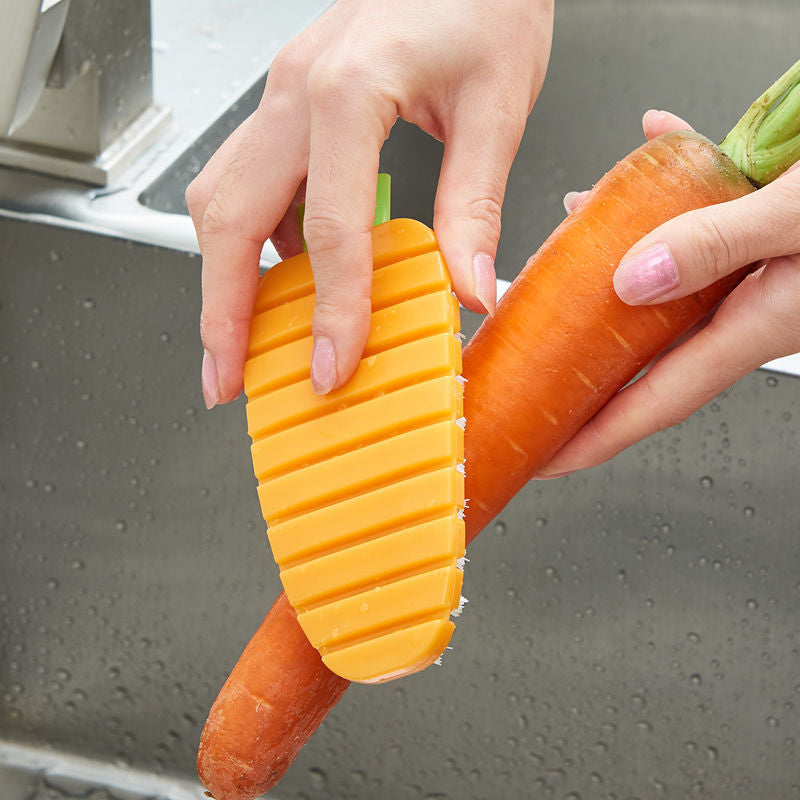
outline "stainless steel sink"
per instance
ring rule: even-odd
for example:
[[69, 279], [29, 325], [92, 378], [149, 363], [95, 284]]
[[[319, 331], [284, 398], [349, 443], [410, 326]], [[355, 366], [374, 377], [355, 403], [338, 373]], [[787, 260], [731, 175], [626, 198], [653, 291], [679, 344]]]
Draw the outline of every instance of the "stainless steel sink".
[[[215, 37], [246, 35], [279, 27], [264, 3], [235, 4], [248, 18], [237, 33], [221, 3], [193, 4], [192, 17], [163, 0], [154, 3], [156, 100], [173, 108], [173, 132], [117, 185], [103, 191], [9, 169], [0, 170], [0, 553], [0, 800], [201, 798], [193, 760], [205, 715], [233, 663], [280, 589], [255, 495], [242, 402], [205, 413], [199, 391], [199, 263], [182, 200], [185, 186], [220, 140], [255, 104], [264, 72], [278, 46], [326, 5], [308, 2], [278, 33], [261, 36], [256, 62]], [[275, 798], [608, 798], [711, 797], [729, 800], [800, 795], [800, 536], [798, 494], [800, 380], [763, 369], [747, 377], [681, 426], [650, 438], [604, 466], [565, 479], [529, 485], [469, 549], [464, 592], [470, 600], [442, 666], [385, 687], [352, 686], [273, 793]], [[796, 0], [636, 3], [619, 0], [557, 0], [556, 38], [549, 73], [511, 177], [498, 265], [501, 278], [510, 279], [561, 217], [563, 192], [586, 186], [641, 140], [639, 115], [650, 106], [672, 109], [718, 140], [760, 90], [796, 58], [800, 13]], [[430, 221], [441, 146], [401, 123], [386, 144], [381, 165], [393, 175], [393, 213]], [[217, 81], [206, 94], [180, 55], [188, 47]], [[473, 331], [479, 320], [465, 311], [464, 328]]]

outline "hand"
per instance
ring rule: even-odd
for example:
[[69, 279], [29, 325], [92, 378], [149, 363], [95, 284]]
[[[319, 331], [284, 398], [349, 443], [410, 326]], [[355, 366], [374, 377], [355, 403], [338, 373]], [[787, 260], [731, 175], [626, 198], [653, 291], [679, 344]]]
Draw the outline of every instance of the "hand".
[[279, 53], [270, 69], [263, 98], [257, 110], [231, 135], [188, 188], [186, 198], [203, 256], [201, 334], [204, 346], [203, 389], [207, 407], [239, 396], [262, 245], [270, 237], [283, 258], [302, 249], [295, 208], [305, 192], [304, 232], [316, 283], [311, 380], [316, 392], [324, 393], [345, 383], [358, 365], [369, 328], [371, 279], [371, 232], [380, 148], [399, 116], [444, 142], [444, 155], [434, 210], [434, 228], [460, 302], [471, 310], [493, 313], [495, 302], [494, 258], [499, 237], [501, 208], [508, 173], [546, 70], [552, 32], [553, 0], [466, 0], [432, 3], [427, 0], [409, 0], [389, 6], [382, 0], [341, 0]]
[[[760, 265], [724, 300], [708, 323], [661, 358], [645, 375], [616, 395], [551, 461], [537, 478], [555, 477], [599, 464], [649, 435], [679, 423], [741, 377], [773, 359], [800, 351], [800, 162], [772, 183], [741, 199], [689, 212], [665, 223], [639, 241], [622, 259], [613, 280], [619, 298], [632, 305], [660, 303], [687, 295], [748, 264]], [[651, 111], [644, 115], [643, 128], [648, 139], [670, 130], [690, 128], [689, 124], [665, 112]], [[564, 200], [568, 211], [574, 209], [586, 193], [570, 193]]]

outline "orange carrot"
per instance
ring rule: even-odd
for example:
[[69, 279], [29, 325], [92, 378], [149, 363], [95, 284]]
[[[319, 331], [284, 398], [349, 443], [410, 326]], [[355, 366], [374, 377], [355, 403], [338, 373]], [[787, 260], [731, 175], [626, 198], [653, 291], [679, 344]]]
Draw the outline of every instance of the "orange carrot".
[[309, 643], [286, 596], [282, 593], [247, 646], [214, 703], [202, 733], [197, 760], [198, 771], [205, 785], [217, 800], [238, 800], [256, 797], [279, 781], [305, 743], [349, 686], [349, 682], [329, 671], [324, 665], [319, 654]]
[[[614, 167], [532, 257], [498, 306], [495, 317], [486, 320], [464, 352], [466, 489], [466, 539], [471, 541], [529, 479], [628, 381], [676, 338], [706, 316], [743, 275], [728, 277], [692, 296], [656, 306], [629, 307], [619, 300], [613, 288], [612, 276], [624, 252], [659, 224], [688, 210], [740, 197], [754, 188], [727, 157], [707, 139], [693, 132], [674, 132], [649, 141]], [[348, 683], [329, 672], [304, 636], [285, 597], [280, 597], [233, 671], [211, 710], [200, 745], [197, 770], [216, 800], [244, 800], [258, 796], [277, 782], [299, 750], [346, 689]]]
[[[658, 225], [686, 211], [743, 196], [754, 188], [745, 175], [760, 185], [774, 179], [800, 158], [800, 138], [795, 135], [800, 104], [800, 60], [753, 104], [719, 147], [694, 132], [674, 132], [650, 141], [618, 163], [532, 257], [499, 305], [495, 318], [487, 319], [464, 352], [466, 489], [466, 539], [468, 544], [509, 500], [613, 395], [674, 340], [704, 318], [747, 272], [742, 270], [689, 297], [654, 306], [630, 307], [621, 302], [612, 288], [613, 271], [627, 250]], [[200, 777], [218, 800], [250, 800], [273, 786], [349, 684], [328, 671], [303, 634], [286, 597], [282, 594], [240, 659], [213, 706], [203, 733], [197, 760]]]

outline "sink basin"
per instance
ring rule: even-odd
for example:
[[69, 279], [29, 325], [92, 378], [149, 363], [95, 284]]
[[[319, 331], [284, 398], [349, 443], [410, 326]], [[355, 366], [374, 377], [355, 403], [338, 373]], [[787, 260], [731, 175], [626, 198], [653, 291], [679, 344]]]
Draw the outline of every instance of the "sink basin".
[[[205, 413], [199, 389], [200, 264], [182, 206], [185, 186], [226, 132], [251, 111], [264, 78], [253, 74], [187, 144], [179, 135], [117, 192], [88, 194], [87, 188], [0, 170], [2, 265], [0, 292], [0, 546], [5, 567], [0, 587], [0, 796], [5, 800], [202, 798], [193, 760], [205, 715], [234, 662], [280, 589], [257, 503], [242, 401]], [[799, 795], [800, 619], [797, 470], [800, 459], [800, 379], [760, 369], [676, 428], [657, 434], [597, 469], [527, 486], [469, 549], [464, 594], [470, 599], [441, 666], [381, 687], [353, 686], [328, 717], [271, 796], [309, 799], [725, 797], [729, 800]], [[648, 106], [671, 109], [718, 141], [760, 90], [796, 59], [797, 0], [637, 3], [619, 0], [557, 1], [556, 35], [549, 74], [510, 178], [498, 264], [499, 277], [510, 280], [563, 215], [561, 196], [569, 189], [586, 187], [641, 140], [639, 118]], [[393, 214], [430, 221], [441, 145], [399, 122], [384, 149], [381, 166], [393, 175]], [[480, 319], [464, 311], [464, 329], [471, 333]]]

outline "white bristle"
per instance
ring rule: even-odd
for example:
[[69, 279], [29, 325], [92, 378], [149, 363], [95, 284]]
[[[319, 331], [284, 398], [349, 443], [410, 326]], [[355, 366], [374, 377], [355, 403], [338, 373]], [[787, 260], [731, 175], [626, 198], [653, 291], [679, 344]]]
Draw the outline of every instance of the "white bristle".
[[458, 607], [452, 611], [450, 616], [455, 617], [459, 617], [462, 613], [465, 605], [469, 602], [467, 598], [462, 595], [461, 594]]
[[465, 384], [469, 381], [462, 375], [457, 375], [456, 377], [455, 375], [456, 382], [457, 381], [463, 384]]
[[456, 465], [456, 470], [463, 475], [465, 475], [465, 467], [463, 463]]
[[456, 424], [463, 430], [465, 429], [466, 425], [466, 418], [463, 416], [456, 420]]

